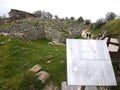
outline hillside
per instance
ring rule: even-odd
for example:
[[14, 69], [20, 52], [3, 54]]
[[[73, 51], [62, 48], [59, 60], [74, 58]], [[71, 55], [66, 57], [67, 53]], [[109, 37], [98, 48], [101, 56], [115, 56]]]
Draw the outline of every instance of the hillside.
[[[51, 84], [56, 86], [60, 89], [57, 90], [60, 90], [61, 84], [63, 81], [67, 81], [66, 72], [66, 47], [64, 46], [50, 45], [49, 41], [56, 40], [60, 42], [65, 43], [65, 39], [68, 38], [76, 38], [80, 36], [81, 36], [81, 31], [89, 28], [88, 27], [88, 26], [72, 21], [66, 20], [60, 21], [62, 20], [44, 20], [36, 18], [32, 19], [33, 18], [29, 18], [25, 19], [22, 19], [15, 22], [12, 22], [6, 23], [0, 26], [0, 90], [43, 90], [42, 88], [46, 85], [51, 85]], [[50, 78], [45, 84], [41, 84], [34, 75], [35, 74], [27, 71], [36, 64], [37, 64], [41, 65], [44, 71], [46, 71], [50, 74]], [[113, 20], [105, 25], [106, 29], [108, 29], [109, 33], [113, 33], [113, 29], [114, 31], [116, 33], [120, 33], [120, 20]], [[114, 65], [114, 68], [116, 76], [118, 82], [118, 86], [116, 87], [108, 87], [108, 90], [120, 90], [120, 77], [119, 68]], [[22, 59], [21, 53], [22, 55], [21, 49], [23, 49], [24, 58], [23, 56], [25, 67], [23, 71]], [[25, 72], [25, 79], [23, 76], [23, 72], [24, 70]], [[116, 25], [116, 23], [119, 23], [119, 24]], [[114, 26], [112, 28], [111, 24], [112, 25]], [[117, 29], [114, 28], [117, 27]]]
[[[57, 90], [61, 90], [60, 88], [62, 82], [67, 80], [66, 75], [66, 50], [65, 46], [61, 46], [51, 45], [48, 44], [49, 41], [45, 39], [38, 40], [34, 40], [30, 42], [27, 42], [19, 38], [6, 37], [0, 36], [0, 90], [43, 90], [44, 85], [35, 78], [37, 77], [34, 77], [34, 73], [29, 73], [28, 70], [33, 66], [37, 64], [41, 65], [43, 69], [44, 70], [48, 72], [51, 75], [50, 78], [45, 84], [46, 85], [52, 84], [58, 87], [59, 89]], [[116, 74], [116, 77], [118, 82], [118, 86], [116, 87], [111, 87], [107, 90], [120, 90], [119, 73], [119, 68], [116, 67], [116, 65], [114, 65], [114, 69]], [[21, 52], [21, 48], [22, 48], [24, 53], [25, 78], [24, 80], [23, 74], [23, 70]], [[34, 86], [34, 89], [30, 89], [32, 85], [32, 87], [33, 88]], [[102, 90], [104, 90], [103, 88]]]
[[120, 34], [120, 19], [115, 19], [117, 20], [113, 20], [111, 21], [104, 25], [106, 26], [104, 28], [107, 30], [108, 34]]

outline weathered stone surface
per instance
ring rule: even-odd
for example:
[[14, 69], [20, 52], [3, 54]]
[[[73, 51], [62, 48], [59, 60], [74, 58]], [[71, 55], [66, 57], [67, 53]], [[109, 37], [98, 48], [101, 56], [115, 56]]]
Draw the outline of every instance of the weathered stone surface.
[[30, 71], [34, 72], [35, 73], [36, 73], [42, 69], [42, 67], [38, 64], [37, 64], [31, 68]]
[[10, 39], [7, 40], [8, 42], [12, 40]]
[[4, 45], [6, 43], [4, 42], [0, 42], [0, 46]]
[[51, 85], [46, 85], [44, 89], [42, 90], [59, 90], [58, 87], [53, 84], [49, 84]]
[[64, 43], [67, 37], [68, 38], [75, 38], [81, 35], [82, 35], [82, 30], [88, 30], [88, 27], [84, 25], [80, 25], [79, 23], [75, 22], [74, 23], [69, 21], [69, 23], [65, 21], [62, 21], [58, 20], [52, 21], [42, 20], [38, 18], [27, 18], [25, 19], [20, 20], [15, 22], [17, 23], [13, 23], [9, 26], [2, 28], [1, 26], [0, 31], [0, 35], [3, 36], [8, 36], [19, 37], [29, 41], [38, 39], [45, 38], [49, 40], [56, 41], [60, 43]]
[[33, 24], [36, 22], [30, 23], [31, 22], [27, 22], [21, 21], [23, 22], [16, 22], [16, 23], [11, 25], [8, 27], [0, 29], [0, 33], [2, 33], [0, 35], [3, 36], [10, 36], [19, 37], [29, 41], [30, 40], [34, 40], [38, 39], [45, 38], [44, 31], [42, 29], [41, 24], [40, 26], [38, 22], [38, 26]]
[[48, 42], [49, 45], [55, 45], [62, 46], [66, 46], [64, 45], [66, 44], [55, 41], [51, 41], [53, 42]]
[[0, 33], [1, 36], [8, 36], [10, 34], [6, 33]]
[[38, 79], [42, 81], [42, 83], [44, 83], [50, 78], [50, 74], [45, 71], [41, 71], [36, 74], [38, 77]]

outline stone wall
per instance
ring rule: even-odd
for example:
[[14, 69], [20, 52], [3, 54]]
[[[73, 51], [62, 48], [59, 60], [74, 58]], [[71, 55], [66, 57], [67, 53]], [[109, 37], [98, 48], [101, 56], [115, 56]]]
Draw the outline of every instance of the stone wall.
[[84, 25], [80, 25], [79, 23], [73, 22], [71, 24], [70, 20], [69, 22], [57, 20], [42, 20], [38, 18], [29, 18], [21, 20], [20, 20], [15, 23], [13, 23], [9, 26], [4, 28], [0, 28], [0, 35], [5, 35], [6, 32], [6, 35], [12, 36], [16, 36], [17, 38], [17, 36], [26, 40], [34, 40], [44, 38], [46, 38], [53, 41], [61, 42], [65, 42], [66, 38], [75, 38], [81, 35], [82, 31], [83, 30], [88, 29], [88, 27]]
[[6, 28], [0, 29], [0, 32], [3, 33], [8, 33], [9, 36], [18, 36], [26, 40], [31, 40], [40, 39], [45, 37], [44, 32], [41, 27], [41, 26], [38, 27], [34, 25], [24, 22], [20, 22], [15, 24], [14, 24]]

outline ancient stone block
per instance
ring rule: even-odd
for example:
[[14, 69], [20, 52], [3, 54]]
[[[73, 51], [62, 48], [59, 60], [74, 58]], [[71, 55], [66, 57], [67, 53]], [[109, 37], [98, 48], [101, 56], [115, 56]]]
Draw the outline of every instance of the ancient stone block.
[[38, 72], [36, 75], [39, 77], [37, 78], [43, 82], [41, 83], [45, 83], [50, 77], [50, 74], [49, 73], [45, 71], [40, 71], [42, 72]]
[[31, 68], [30, 71], [34, 72], [35, 73], [36, 73], [42, 69], [42, 67], [38, 64], [37, 64]]

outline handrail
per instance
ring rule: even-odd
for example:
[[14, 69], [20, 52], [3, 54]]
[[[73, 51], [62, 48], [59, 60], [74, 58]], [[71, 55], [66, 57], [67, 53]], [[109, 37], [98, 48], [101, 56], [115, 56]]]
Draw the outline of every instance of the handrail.
[[108, 47], [110, 45], [108, 44], [116, 45], [114, 46], [119, 46], [120, 48], [120, 41], [119, 39], [119, 43], [115, 43], [110, 41], [112, 37], [113, 38], [116, 38], [117, 40], [116, 36], [120, 36], [120, 34], [109, 34], [111, 35], [106, 35], [106, 36], [102, 38], [102, 40], [108, 37], [107, 44]]
[[120, 34], [108, 34], [110, 35], [106, 35], [106, 36], [102, 38], [102, 40], [106, 38], [107, 37], [109, 37], [120, 36]]
[[118, 39], [119, 42], [118, 43], [112, 42], [111, 43], [111, 38], [116, 38], [117, 40], [116, 36], [120, 36], [120, 34], [109, 34], [111, 35], [106, 35], [106, 36], [102, 38], [102, 40], [108, 37], [107, 44], [108, 48], [110, 43], [111, 44], [115, 46], [118, 46], [119, 47], [117, 52], [115, 52], [109, 51], [111, 57], [116, 58], [117, 61], [114, 62], [118, 63], [119, 68], [120, 66], [120, 39]]

